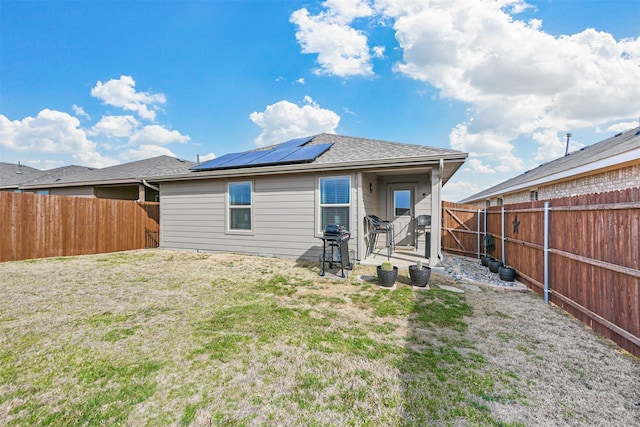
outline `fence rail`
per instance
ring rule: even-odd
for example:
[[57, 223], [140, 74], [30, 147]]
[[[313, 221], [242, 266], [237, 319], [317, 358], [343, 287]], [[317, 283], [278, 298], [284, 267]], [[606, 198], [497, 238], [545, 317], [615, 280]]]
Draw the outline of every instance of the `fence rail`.
[[[495, 249], [489, 253], [517, 270], [519, 280], [551, 302], [564, 309], [599, 333], [640, 358], [640, 187], [621, 191], [507, 205], [473, 211], [472, 206], [443, 203], [443, 250], [479, 257], [484, 248], [474, 250], [473, 239], [474, 232], [477, 241], [484, 241], [485, 233], [494, 237]], [[446, 218], [450, 210], [465, 223]]]
[[36, 258], [102, 253], [145, 248], [147, 244], [145, 228], [157, 234], [159, 228], [159, 203], [75, 197], [40, 195], [29, 193], [0, 192], [0, 262]]
[[469, 256], [479, 256], [481, 239], [479, 232], [484, 233], [484, 211], [473, 205], [458, 204], [446, 201], [442, 201], [442, 248], [447, 251]]

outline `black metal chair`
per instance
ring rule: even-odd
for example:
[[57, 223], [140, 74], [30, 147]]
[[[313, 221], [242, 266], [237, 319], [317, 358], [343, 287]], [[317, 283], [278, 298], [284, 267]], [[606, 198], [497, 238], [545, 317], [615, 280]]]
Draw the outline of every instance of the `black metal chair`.
[[415, 250], [418, 251], [419, 233], [422, 230], [425, 234], [425, 250], [427, 245], [426, 240], [427, 232], [431, 230], [431, 215], [420, 215], [415, 218], [415, 228], [414, 232], [415, 240]]
[[381, 219], [374, 215], [367, 215], [366, 218], [369, 230], [369, 240], [367, 250], [367, 256], [371, 255], [375, 249], [377, 244], [377, 238], [379, 234], [386, 234], [386, 244], [389, 260], [393, 250], [394, 242], [394, 237], [393, 223]]

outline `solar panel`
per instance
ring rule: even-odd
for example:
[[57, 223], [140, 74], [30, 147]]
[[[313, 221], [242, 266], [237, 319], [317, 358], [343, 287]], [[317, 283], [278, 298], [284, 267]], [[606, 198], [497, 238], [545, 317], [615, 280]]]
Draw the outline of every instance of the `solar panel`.
[[230, 160], [230, 161], [225, 163], [221, 166], [225, 168], [231, 167], [235, 167], [249, 165], [253, 161], [262, 157], [271, 152], [273, 150], [267, 150], [263, 151], [252, 151], [241, 153], [241, 155]]
[[298, 138], [292, 139], [279, 145], [273, 149], [286, 149], [300, 147], [307, 143], [313, 139], [313, 137], [301, 137], [303, 138]]
[[302, 147], [293, 153], [281, 159], [279, 163], [302, 162], [307, 162], [315, 160], [319, 156], [328, 150], [334, 143], [325, 143], [327, 144], [322, 144]]
[[227, 154], [191, 167], [190, 169], [195, 171], [200, 170], [216, 169], [221, 166], [225, 163], [244, 154], [245, 153], [231, 153]]
[[241, 152], [242, 153], [231, 153], [192, 167], [191, 170], [197, 171], [246, 167], [265, 165], [311, 162], [330, 148], [334, 143], [305, 146], [313, 137], [304, 137], [290, 140], [269, 150]]
[[261, 164], [276, 163], [283, 158], [301, 149], [300, 147], [292, 147], [294, 148], [282, 149], [279, 148], [267, 151], [264, 156], [249, 162], [250, 165]]

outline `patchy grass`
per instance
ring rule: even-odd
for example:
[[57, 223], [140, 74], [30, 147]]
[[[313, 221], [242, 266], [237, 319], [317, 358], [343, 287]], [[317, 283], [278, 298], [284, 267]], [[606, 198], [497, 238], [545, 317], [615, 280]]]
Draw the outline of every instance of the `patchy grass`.
[[[527, 425], [533, 420], [519, 415], [536, 403], [527, 392], [534, 388], [531, 378], [514, 368], [500, 369], [482, 344], [487, 338], [469, 332], [476, 312], [467, 295], [438, 290], [438, 283], [451, 284], [449, 279], [434, 272], [430, 290], [417, 292], [402, 284], [393, 292], [356, 279], [371, 268], [359, 267], [348, 280], [335, 281], [318, 277], [317, 265], [233, 255], [212, 255], [151, 251], [134, 252], [1, 264], [0, 275], [13, 278], [0, 284], [0, 425], [185, 425]], [[534, 363], [547, 363], [546, 348], [523, 332], [496, 330], [488, 335]], [[575, 404], [564, 401], [559, 420], [565, 423], [592, 421]], [[503, 322], [518, 316], [489, 305], [480, 314]], [[584, 383], [590, 382], [588, 369], [563, 362], [569, 373]]]

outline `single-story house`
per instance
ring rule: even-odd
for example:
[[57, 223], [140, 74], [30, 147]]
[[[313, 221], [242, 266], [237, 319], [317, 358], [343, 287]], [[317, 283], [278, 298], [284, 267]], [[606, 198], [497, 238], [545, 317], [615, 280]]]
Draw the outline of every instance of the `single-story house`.
[[67, 171], [77, 171], [78, 166], [69, 166], [52, 170], [48, 170], [44, 171], [18, 163], [17, 164], [11, 163], [0, 162], [0, 191], [20, 192], [20, 186], [42, 177], [50, 173], [67, 173]]
[[25, 192], [37, 192], [41, 194], [132, 200], [147, 201], [158, 201], [159, 193], [158, 183], [153, 180], [155, 176], [171, 174], [187, 173], [195, 163], [169, 156], [164, 155], [156, 157], [103, 168], [84, 168], [84, 170], [71, 173], [57, 173], [54, 169], [26, 183], [20, 185], [19, 189]]
[[523, 202], [533, 200], [544, 200], [570, 196], [640, 187], [640, 126], [576, 151], [542, 165], [464, 199], [461, 203], [472, 204], [483, 207]]
[[[317, 260], [323, 250], [321, 238], [328, 224], [342, 225], [351, 233], [348, 247], [356, 261], [366, 258], [369, 240], [366, 216], [374, 215], [393, 224], [394, 250], [415, 249], [415, 218], [419, 215], [431, 215], [431, 223], [429, 263], [435, 265], [440, 255], [441, 188], [466, 160], [467, 153], [454, 150], [330, 134], [295, 139], [275, 146], [229, 154], [195, 166], [189, 173], [156, 178], [160, 186], [160, 245], [165, 248], [213, 252], [222, 251], [288, 258]], [[380, 243], [386, 247], [385, 236], [381, 236]]]

